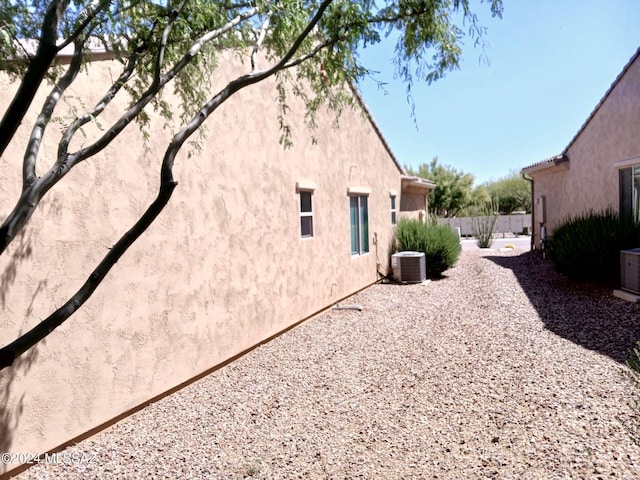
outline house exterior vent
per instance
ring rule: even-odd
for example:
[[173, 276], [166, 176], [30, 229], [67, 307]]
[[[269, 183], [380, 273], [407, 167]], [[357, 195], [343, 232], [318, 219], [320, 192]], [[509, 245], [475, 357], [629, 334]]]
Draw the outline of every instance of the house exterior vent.
[[621, 276], [621, 289], [636, 294], [640, 294], [640, 248], [637, 248], [629, 250], [624, 250], [620, 252]]
[[404, 251], [393, 254], [391, 261], [394, 279], [399, 282], [418, 283], [425, 281], [426, 277], [426, 267], [425, 254], [422, 252]]

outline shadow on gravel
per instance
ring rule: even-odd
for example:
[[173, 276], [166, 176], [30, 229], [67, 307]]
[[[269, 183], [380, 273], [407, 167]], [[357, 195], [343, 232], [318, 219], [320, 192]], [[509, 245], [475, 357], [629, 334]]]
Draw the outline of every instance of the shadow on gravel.
[[637, 340], [640, 340], [640, 304], [635, 304], [613, 297], [612, 292], [616, 285], [577, 284], [556, 273], [549, 259], [544, 260], [539, 252], [531, 251], [515, 256], [487, 256], [486, 258], [500, 266], [512, 270], [530, 301], [548, 330], [585, 348], [596, 351], [622, 363], [626, 361], [629, 352]]

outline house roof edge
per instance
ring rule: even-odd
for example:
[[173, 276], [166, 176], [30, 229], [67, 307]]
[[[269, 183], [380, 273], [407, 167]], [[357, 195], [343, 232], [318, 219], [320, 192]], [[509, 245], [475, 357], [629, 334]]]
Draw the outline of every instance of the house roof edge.
[[640, 47], [639, 47], [615, 79], [582, 125], [563, 151], [561, 155], [566, 155], [568, 151], [571, 147], [586, 128], [611, 93], [627, 72], [631, 66], [640, 56]]
[[525, 173], [528, 174], [556, 166], [560, 166], [564, 164], [568, 164], [569, 160], [568, 156], [563, 153], [532, 164], [521, 169], [521, 173]]
[[397, 159], [378, 125], [375, 120], [371, 112], [357, 87], [352, 83], [348, 83], [357, 101], [363, 110], [367, 118], [381, 142], [402, 175], [407, 175], [407, 173]]

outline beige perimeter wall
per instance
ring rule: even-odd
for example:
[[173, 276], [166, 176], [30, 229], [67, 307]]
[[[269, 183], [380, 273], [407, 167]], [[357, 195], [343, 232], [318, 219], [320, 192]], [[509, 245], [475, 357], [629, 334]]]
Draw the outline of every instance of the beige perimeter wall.
[[[541, 171], [532, 174], [534, 181], [534, 202], [537, 197], [544, 196], [546, 205], [545, 222], [549, 234], [553, 234], [553, 230], [563, 219], [591, 210], [601, 210], [609, 207], [618, 212], [619, 207], [619, 189], [618, 170], [619, 164], [640, 163], [640, 136], [637, 129], [640, 124], [640, 62], [637, 58], [630, 66], [575, 140], [568, 148], [569, 170]], [[541, 217], [535, 218], [535, 236], [539, 239]], [[549, 128], [553, 128], [552, 121]]]
[[[294, 129], [294, 147], [286, 151], [279, 145], [275, 83], [267, 81], [240, 92], [207, 121], [208, 135], [203, 151], [188, 159], [185, 148], [176, 161], [175, 175], [179, 184], [169, 205], [145, 235], [124, 256], [85, 307], [10, 369], [0, 372], [0, 451], [34, 453], [47, 451], [160, 394], [376, 281], [378, 270], [386, 274], [392, 233], [389, 191], [401, 192], [400, 171], [361, 112], [345, 111], [340, 119], [340, 129], [332, 128], [332, 116], [321, 116], [315, 146], [303, 126], [300, 105], [291, 99], [292, 112], [287, 119]], [[135, 125], [97, 158], [79, 166], [43, 200], [25, 232], [13, 244], [0, 263], [0, 343], [4, 345], [42, 319], [74, 293], [109, 248], [128, 229], [155, 196], [158, 186], [158, 166], [171, 132], [155, 121], [150, 129], [150, 151], [144, 150], [141, 132]], [[33, 108], [7, 154], [0, 161], [0, 205], [3, 217], [9, 212], [19, 195], [22, 152], [37, 111]], [[348, 187], [369, 187], [369, 220], [371, 239], [369, 255], [351, 257]], [[105, 61], [91, 65], [91, 79], [81, 77], [71, 99], [56, 114], [60, 123], [68, 122], [74, 104], [92, 105], [119, 70], [117, 64]], [[296, 181], [316, 183], [313, 199], [315, 239], [300, 239], [299, 206]], [[48, 137], [39, 173], [50, 165], [58, 141]], [[7, 77], [1, 76], [2, 112], [16, 87]], [[102, 131], [94, 126], [75, 145], [85, 144]], [[104, 130], [117, 115], [110, 111], [98, 120]]]

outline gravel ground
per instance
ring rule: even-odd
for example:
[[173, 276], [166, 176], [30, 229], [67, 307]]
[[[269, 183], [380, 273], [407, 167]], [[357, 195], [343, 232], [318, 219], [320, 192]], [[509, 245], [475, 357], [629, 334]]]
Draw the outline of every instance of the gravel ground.
[[632, 390], [623, 372], [627, 351], [640, 336], [640, 306], [611, 297], [611, 289], [573, 286], [557, 275], [536, 253], [488, 251], [464, 251], [458, 264], [442, 279], [423, 285], [376, 284], [344, 302], [363, 305], [363, 311], [330, 310], [177, 393], [150, 406], [101, 433], [63, 452], [69, 456], [95, 456], [93, 464], [39, 465], [23, 473], [20, 478], [177, 478], [344, 479], [361, 478], [410, 479], [446, 478], [555, 479], [640, 478], [640, 449], [631, 439], [626, 429], [635, 423], [630, 402]]

